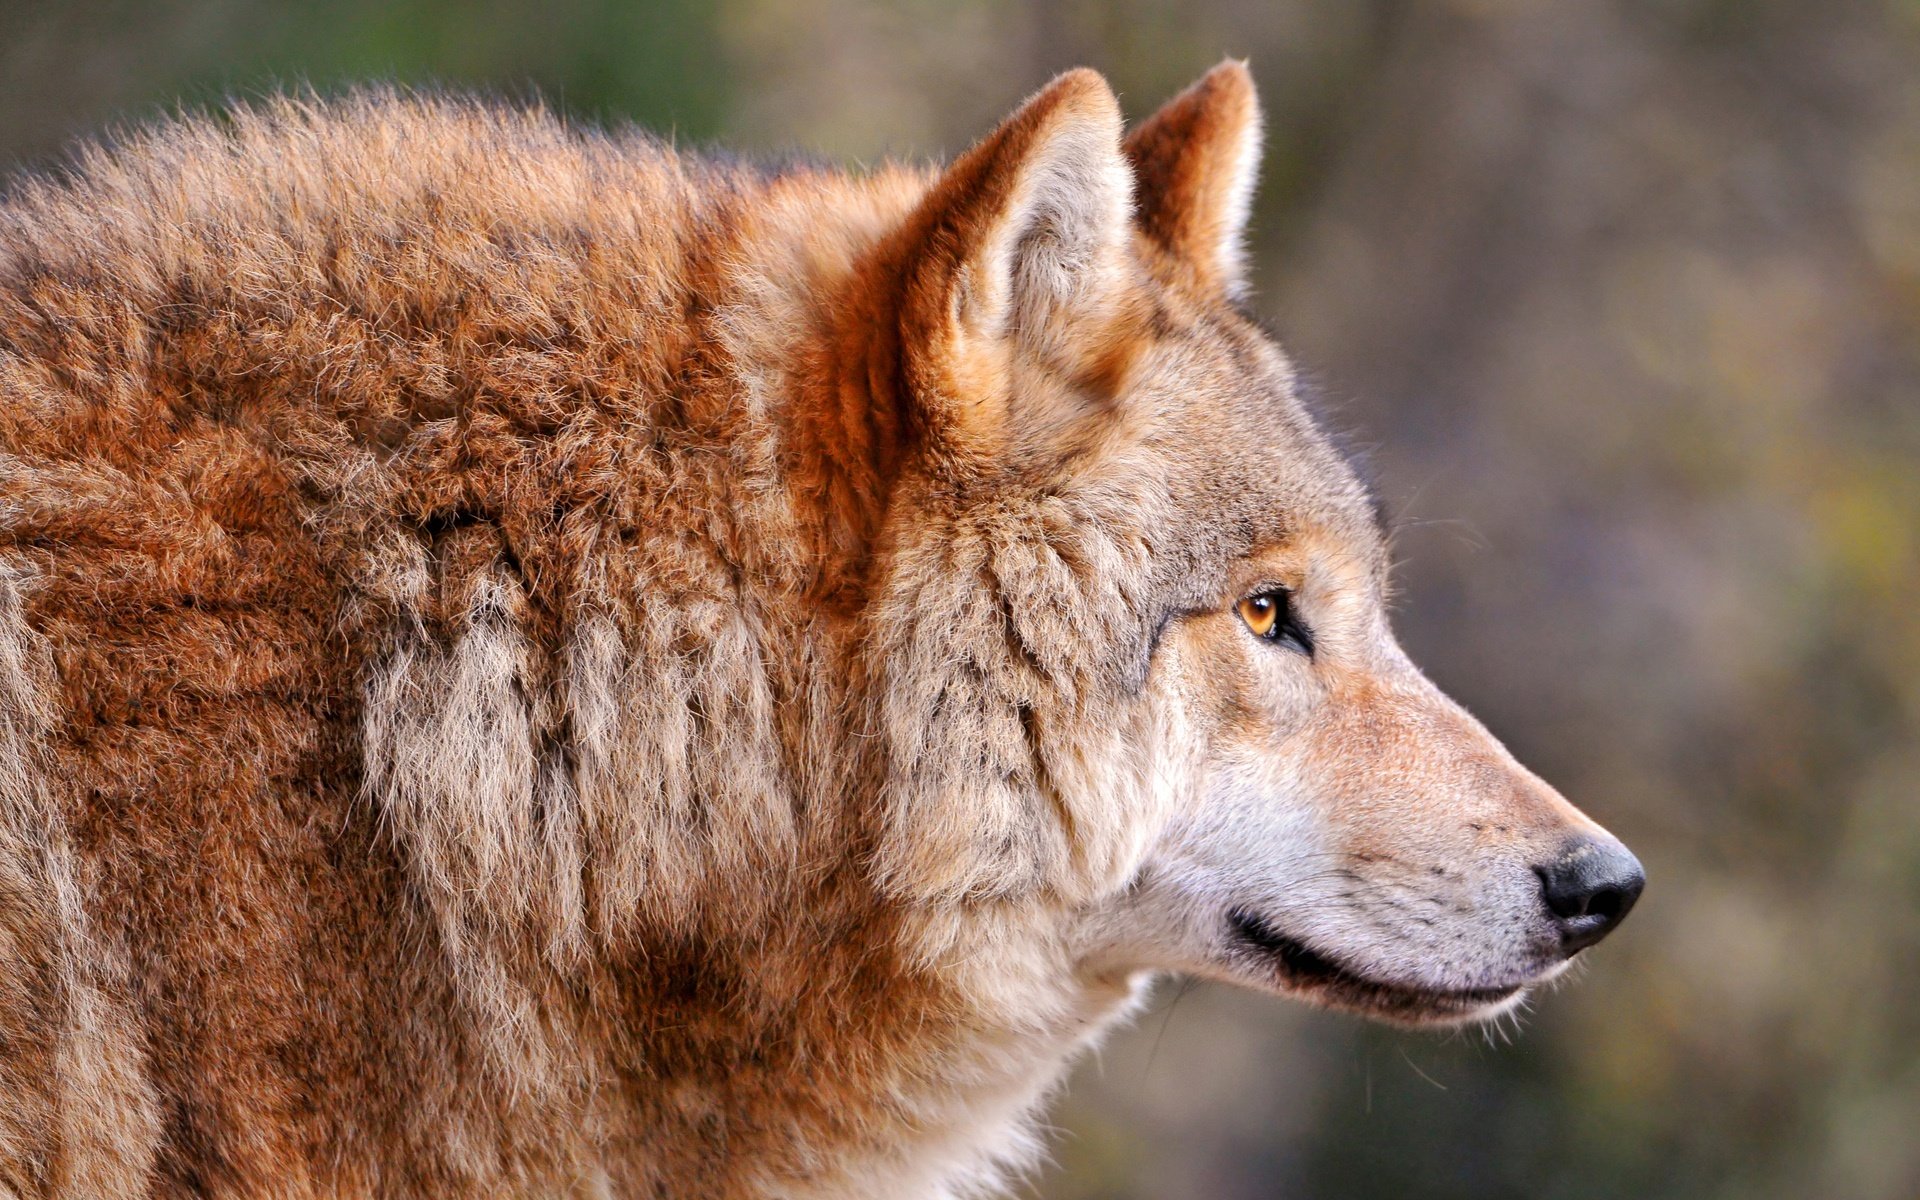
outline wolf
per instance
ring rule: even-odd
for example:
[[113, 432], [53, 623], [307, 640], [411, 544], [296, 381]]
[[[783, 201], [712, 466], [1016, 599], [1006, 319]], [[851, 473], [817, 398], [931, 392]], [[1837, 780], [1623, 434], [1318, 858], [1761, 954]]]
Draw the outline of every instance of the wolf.
[[1092, 70], [1064, 73], [950, 165], [770, 169], [690, 155], [640, 133], [582, 130], [542, 110], [391, 90], [273, 99], [88, 145], [62, 172], [19, 178], [0, 205], [0, 1192], [11, 1197], [960, 1197], [994, 1193], [1035, 1159], [1034, 1115], [1076, 1055], [1132, 1010], [1155, 975], [1182, 972], [1415, 1026], [1480, 1021], [1506, 1011], [1618, 924], [1643, 888], [1638, 862], [1419, 674], [1388, 629], [1388, 545], [1366, 487], [1302, 404], [1290, 360], [1247, 314], [1243, 238], [1260, 155], [1260, 108], [1245, 64], [1227, 61], [1129, 132], [1111, 87]]

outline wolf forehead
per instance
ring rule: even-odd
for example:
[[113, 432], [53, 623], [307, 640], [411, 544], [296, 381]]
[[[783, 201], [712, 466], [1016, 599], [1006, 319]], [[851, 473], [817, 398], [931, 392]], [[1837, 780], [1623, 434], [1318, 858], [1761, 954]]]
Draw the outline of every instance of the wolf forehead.
[[1216, 603], [1222, 566], [1305, 541], [1339, 549], [1361, 576], [1382, 584], [1389, 564], [1390, 519], [1371, 481], [1366, 456], [1326, 422], [1320, 391], [1296, 369], [1272, 333], [1236, 303], [1204, 314], [1183, 329], [1160, 320], [1159, 352], [1146, 354], [1120, 403], [1149, 413], [1140, 441], [1149, 461], [1134, 463], [1124, 451], [1115, 455], [1118, 469], [1152, 471], [1162, 480], [1181, 522], [1162, 548], [1170, 556], [1162, 571], [1173, 591], [1184, 581], [1194, 603]]

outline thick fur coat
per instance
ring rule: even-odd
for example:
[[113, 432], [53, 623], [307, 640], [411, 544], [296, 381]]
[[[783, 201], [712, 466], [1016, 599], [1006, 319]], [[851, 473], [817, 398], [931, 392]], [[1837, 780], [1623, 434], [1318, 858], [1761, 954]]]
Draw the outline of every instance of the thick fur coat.
[[[0, 224], [0, 1196], [944, 1197], [989, 1190], [1031, 1156], [1026, 1119], [1076, 1051], [1124, 1010], [1150, 970], [1190, 970], [1410, 1019], [1483, 1016], [1562, 960], [1558, 930], [1454, 948], [1292, 919], [1210, 865], [1235, 844], [1275, 847], [1273, 896], [1316, 887], [1288, 865], [1334, 848], [1366, 865], [1480, 847], [1505, 875], [1461, 879], [1447, 894], [1540, 908], [1532, 865], [1587, 824], [1405, 665], [1377, 615], [1385, 558], [1364, 491], [1292, 397], [1286, 360], [1233, 306], [1259, 120], [1244, 68], [1225, 65], [1124, 142], [1112, 93], [1090, 72], [1067, 74], [952, 167], [766, 171], [698, 159], [643, 136], [579, 130], [544, 112], [385, 92], [270, 103], [136, 133], [11, 189]], [[1310, 682], [1242, 598], [1322, 590]], [[1390, 775], [1427, 807], [1391, 814], [1339, 782]], [[1259, 790], [1276, 796], [1276, 826], [1248, 825]]]

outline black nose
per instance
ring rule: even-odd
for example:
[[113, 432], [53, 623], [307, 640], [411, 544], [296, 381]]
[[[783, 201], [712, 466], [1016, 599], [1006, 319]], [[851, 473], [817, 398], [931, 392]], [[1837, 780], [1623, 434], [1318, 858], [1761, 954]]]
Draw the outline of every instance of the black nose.
[[1568, 845], [1553, 864], [1536, 869], [1542, 880], [1544, 900], [1560, 929], [1566, 954], [1571, 954], [1600, 941], [1623, 920], [1641, 894], [1645, 880], [1640, 862], [1620, 843], [1610, 838], [1583, 838]]

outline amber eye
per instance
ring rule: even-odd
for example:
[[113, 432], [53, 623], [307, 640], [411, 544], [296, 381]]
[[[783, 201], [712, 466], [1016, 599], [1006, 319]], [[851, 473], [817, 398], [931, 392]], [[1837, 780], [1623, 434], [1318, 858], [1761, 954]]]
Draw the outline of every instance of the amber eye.
[[1240, 615], [1250, 630], [1258, 637], [1271, 638], [1278, 624], [1285, 605], [1284, 593], [1264, 592], [1244, 599], [1239, 603]]
[[1289, 594], [1284, 588], [1268, 588], [1242, 599], [1238, 605], [1238, 612], [1249, 630], [1262, 640], [1280, 643], [1309, 656], [1313, 655], [1313, 641], [1310, 633], [1293, 612], [1289, 602]]

